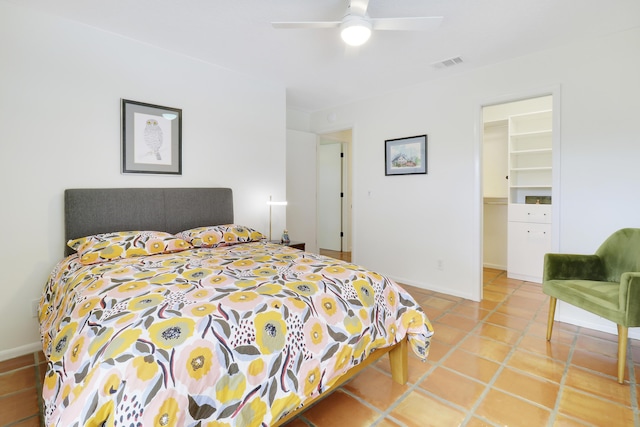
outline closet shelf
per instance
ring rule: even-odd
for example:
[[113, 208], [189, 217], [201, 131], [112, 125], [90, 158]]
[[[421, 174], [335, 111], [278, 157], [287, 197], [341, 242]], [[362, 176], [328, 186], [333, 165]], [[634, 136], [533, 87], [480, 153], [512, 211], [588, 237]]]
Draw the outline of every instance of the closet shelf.
[[510, 153], [515, 155], [520, 154], [526, 154], [541, 153], [552, 152], [552, 148], [539, 148], [535, 149], [517, 150], [512, 150]]
[[551, 129], [543, 129], [541, 130], [531, 131], [527, 132], [523, 132], [511, 133], [510, 136], [513, 137], [519, 137], [540, 136], [544, 136], [553, 134]]
[[552, 167], [548, 167], [547, 166], [543, 167], [534, 167], [512, 168], [509, 170], [518, 172], [527, 171], [539, 171], [552, 170]]

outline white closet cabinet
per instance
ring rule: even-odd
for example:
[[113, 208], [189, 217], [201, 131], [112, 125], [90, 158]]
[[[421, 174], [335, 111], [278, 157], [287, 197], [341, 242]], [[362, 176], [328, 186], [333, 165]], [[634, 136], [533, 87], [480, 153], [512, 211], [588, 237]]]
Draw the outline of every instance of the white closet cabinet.
[[509, 188], [507, 273], [508, 277], [541, 283], [542, 279], [544, 253], [551, 252], [552, 245], [551, 232], [552, 150], [552, 110], [543, 110], [509, 117]]
[[510, 204], [508, 214], [508, 242], [507, 275], [512, 278], [541, 283], [544, 257], [545, 253], [551, 252], [551, 205], [521, 204]]

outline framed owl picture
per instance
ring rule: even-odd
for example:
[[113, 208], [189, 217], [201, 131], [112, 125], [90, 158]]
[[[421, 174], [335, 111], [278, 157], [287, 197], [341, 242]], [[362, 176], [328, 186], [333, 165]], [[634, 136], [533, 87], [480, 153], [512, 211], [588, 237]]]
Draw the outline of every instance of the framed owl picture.
[[182, 149], [181, 142], [182, 120], [182, 110], [179, 109], [122, 99], [121, 113], [122, 127], [122, 173], [163, 174], [169, 174], [182, 175]]

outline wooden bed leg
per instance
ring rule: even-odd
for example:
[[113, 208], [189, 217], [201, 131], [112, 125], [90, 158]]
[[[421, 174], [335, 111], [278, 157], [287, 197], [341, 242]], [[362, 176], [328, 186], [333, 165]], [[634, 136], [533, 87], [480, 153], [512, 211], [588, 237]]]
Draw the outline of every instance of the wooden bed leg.
[[389, 353], [391, 372], [393, 380], [400, 384], [405, 384], [408, 380], [408, 343], [406, 337], [396, 345]]

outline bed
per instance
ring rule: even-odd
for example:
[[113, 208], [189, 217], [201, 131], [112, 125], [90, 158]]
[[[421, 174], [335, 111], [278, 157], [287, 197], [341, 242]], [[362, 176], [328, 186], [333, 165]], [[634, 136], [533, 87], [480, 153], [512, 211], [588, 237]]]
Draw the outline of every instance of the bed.
[[45, 426], [121, 425], [130, 426], [280, 426], [385, 354], [389, 354], [394, 381], [407, 382], [407, 348], [411, 348], [420, 358], [427, 358], [432, 328], [424, 313], [412, 297], [390, 279], [357, 265], [267, 242], [258, 230], [234, 223], [232, 190], [227, 188], [134, 188], [126, 189], [71, 189], [65, 191], [65, 258], [55, 266], [45, 286], [39, 309], [40, 332], [48, 366], [43, 385]]

